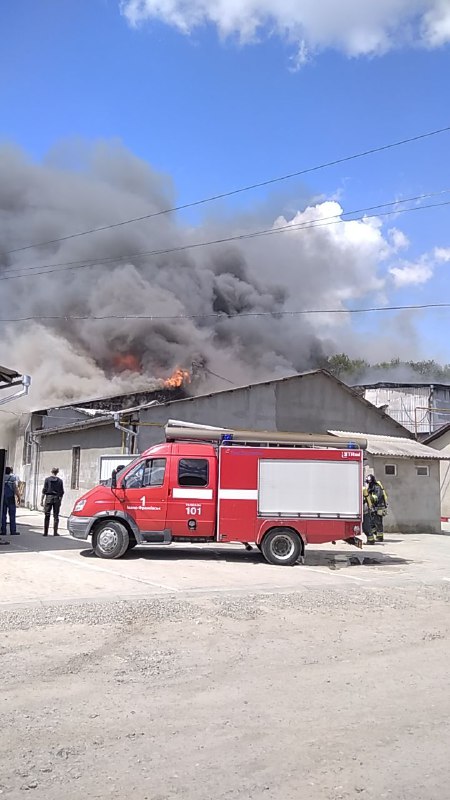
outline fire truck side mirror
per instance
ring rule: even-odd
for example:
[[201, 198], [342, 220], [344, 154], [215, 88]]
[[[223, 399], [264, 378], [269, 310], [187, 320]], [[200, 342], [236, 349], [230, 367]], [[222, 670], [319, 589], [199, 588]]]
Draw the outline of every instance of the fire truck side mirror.
[[116, 488], [117, 484], [117, 473], [115, 469], [112, 471], [111, 482], [111, 488]]

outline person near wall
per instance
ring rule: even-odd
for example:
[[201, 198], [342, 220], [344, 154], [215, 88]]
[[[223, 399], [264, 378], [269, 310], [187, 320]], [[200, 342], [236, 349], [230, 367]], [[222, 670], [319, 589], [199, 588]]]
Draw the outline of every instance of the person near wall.
[[367, 486], [363, 487], [363, 531], [366, 535], [367, 539], [367, 544], [375, 544], [376, 526], [375, 528], [372, 501]]
[[1, 515], [1, 535], [6, 535], [7, 531], [7, 522], [9, 518], [10, 535], [19, 535], [16, 525], [16, 505], [20, 500], [18, 488], [18, 482], [16, 477], [13, 473], [12, 468], [8, 466], [5, 470], [3, 490], [3, 499]]
[[64, 491], [63, 481], [58, 476], [59, 469], [55, 467], [51, 470], [51, 475], [45, 479], [42, 493], [41, 504], [44, 508], [44, 536], [48, 536], [51, 515], [53, 511], [54, 532], [54, 536], [59, 536], [58, 530], [59, 518], [59, 514]]
[[383, 519], [387, 512], [388, 500], [386, 492], [381, 482], [377, 480], [372, 473], [366, 479], [368, 500], [370, 504], [372, 525], [367, 543], [372, 545], [375, 541], [380, 542], [384, 542], [384, 532]]

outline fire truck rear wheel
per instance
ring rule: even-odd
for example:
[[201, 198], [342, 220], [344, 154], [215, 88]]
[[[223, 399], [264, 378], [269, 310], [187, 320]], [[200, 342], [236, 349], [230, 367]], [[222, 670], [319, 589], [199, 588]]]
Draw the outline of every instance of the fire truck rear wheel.
[[261, 549], [264, 557], [270, 564], [286, 566], [294, 565], [299, 559], [302, 553], [302, 543], [298, 534], [294, 531], [290, 529], [282, 527], [270, 530], [263, 539]]
[[116, 521], [106, 520], [99, 525], [94, 532], [93, 541], [93, 548], [96, 555], [101, 558], [108, 559], [116, 559], [122, 557], [128, 549], [130, 539], [129, 534], [125, 526]]

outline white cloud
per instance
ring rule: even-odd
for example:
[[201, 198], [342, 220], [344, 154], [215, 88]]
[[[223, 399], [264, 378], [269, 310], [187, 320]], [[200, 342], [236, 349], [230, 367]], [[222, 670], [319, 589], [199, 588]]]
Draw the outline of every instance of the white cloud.
[[[389, 243], [383, 234], [382, 225], [378, 219], [362, 220], [342, 220], [343, 209], [337, 201], [324, 201], [297, 212], [290, 220], [280, 217], [274, 221], [274, 229], [289, 225], [292, 231], [250, 240], [245, 247], [249, 260], [257, 266], [258, 274], [265, 278], [274, 277], [283, 285], [289, 287], [288, 308], [345, 308], [348, 301], [365, 297], [373, 297], [384, 288], [385, 280], [380, 271], [381, 264], [392, 251]], [[324, 316], [310, 322], [322, 329], [327, 325], [340, 324], [338, 317], [328, 318]], [[332, 216], [336, 216], [336, 223], [329, 223]]]
[[437, 261], [440, 262], [449, 262], [450, 260], [450, 248], [435, 248], [434, 252], [434, 256]]
[[121, 10], [131, 25], [137, 25], [147, 20], [161, 20], [187, 34], [197, 27], [207, 24], [215, 25], [222, 36], [236, 35], [244, 42], [255, 40], [265, 30], [268, 35], [275, 33], [296, 44], [299, 53], [293, 60], [297, 67], [308, 61], [308, 52], [331, 48], [339, 50], [350, 56], [381, 54], [396, 47], [413, 44], [428, 47], [437, 47], [450, 43], [450, 0], [225, 0], [121, 0]]
[[390, 273], [397, 288], [403, 288], [407, 286], [421, 285], [429, 281], [433, 275], [433, 265], [425, 255], [422, 259], [415, 263], [411, 262], [403, 262], [402, 266], [390, 268]]
[[449, 0], [435, 0], [435, 2], [431, 2], [429, 11], [425, 14], [423, 22], [423, 31], [424, 39], [430, 47], [438, 47], [450, 42], [450, 4]]
[[397, 228], [393, 228], [388, 232], [392, 248], [396, 251], [408, 248], [410, 243], [407, 237], [404, 232]]

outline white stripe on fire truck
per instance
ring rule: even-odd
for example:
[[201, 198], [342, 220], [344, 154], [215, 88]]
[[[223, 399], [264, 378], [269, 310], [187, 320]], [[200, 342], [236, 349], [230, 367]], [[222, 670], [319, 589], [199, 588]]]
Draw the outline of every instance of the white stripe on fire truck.
[[219, 489], [219, 500], [258, 500], [258, 489]]
[[195, 488], [191, 489], [185, 489], [173, 488], [173, 497], [181, 499], [198, 499], [207, 500], [213, 498], [213, 489], [199, 489]]

